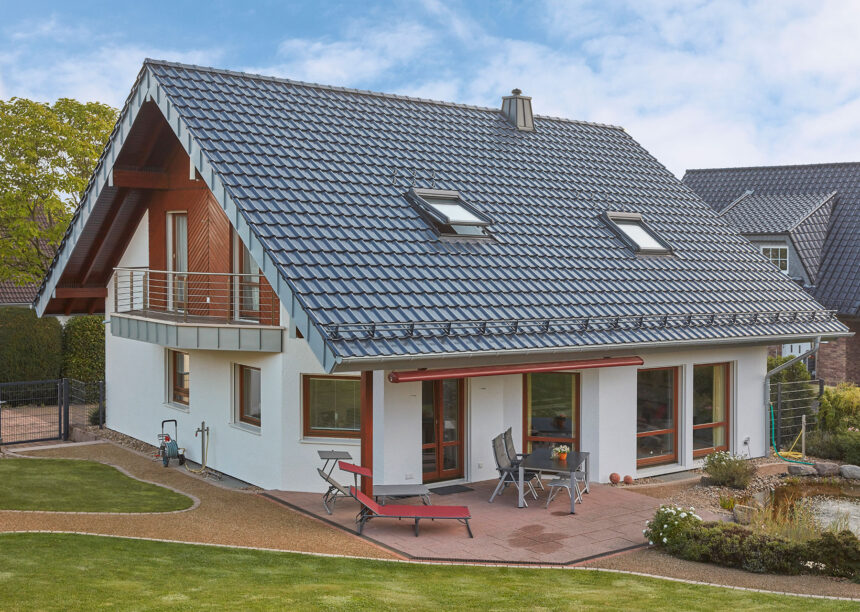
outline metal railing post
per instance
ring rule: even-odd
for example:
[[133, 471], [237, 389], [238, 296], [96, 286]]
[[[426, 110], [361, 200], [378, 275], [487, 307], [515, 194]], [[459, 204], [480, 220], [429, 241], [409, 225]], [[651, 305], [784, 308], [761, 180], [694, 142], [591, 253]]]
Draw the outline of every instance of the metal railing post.
[[98, 381], [99, 395], [99, 407], [98, 405], [99, 413], [99, 428], [103, 430], [105, 423], [105, 380]]
[[149, 296], [149, 274], [148, 270], [145, 270], [143, 278], [143, 285], [142, 289], [143, 293], [142, 308], [144, 311], [148, 310]]
[[70, 422], [69, 416], [70, 411], [69, 380], [65, 378], [61, 380], [62, 390], [62, 427], [61, 438], [64, 440], [68, 440], [70, 436], [69, 424]]
[[806, 422], [806, 415], [804, 414], [801, 419], [801, 455], [804, 460], [806, 456], [805, 450]]
[[119, 281], [118, 283], [119, 272], [115, 270], [114, 275], [114, 312], [119, 312], [118, 305], [118, 296], [119, 292], [118, 289]]
[[777, 382], [777, 412], [776, 419], [775, 446], [777, 450], [781, 449], [782, 421], [782, 382]]

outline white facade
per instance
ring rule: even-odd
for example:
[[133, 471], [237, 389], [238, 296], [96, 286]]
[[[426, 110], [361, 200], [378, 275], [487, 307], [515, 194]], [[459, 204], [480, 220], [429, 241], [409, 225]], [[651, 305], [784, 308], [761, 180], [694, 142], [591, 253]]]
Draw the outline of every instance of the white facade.
[[[168, 350], [163, 346], [106, 334], [107, 427], [156, 445], [162, 419], [177, 419], [179, 442], [193, 461], [201, 461], [200, 438], [193, 435], [203, 420], [211, 430], [207, 464], [215, 469], [263, 488], [321, 492], [325, 486], [314, 469], [320, 465], [317, 450], [334, 449], [349, 451], [357, 463], [361, 459], [358, 439], [304, 438], [302, 422], [302, 375], [324, 373], [306, 341], [290, 334], [287, 314], [282, 307], [283, 352], [274, 353], [203, 350], [190, 351], [189, 405], [185, 407], [169, 403]], [[591, 452], [590, 478], [605, 482], [612, 472], [639, 477], [694, 467], [692, 427], [693, 365], [725, 362], [730, 364], [730, 450], [753, 458], [767, 453], [767, 421], [762, 402], [767, 347], [738, 345], [680, 350], [635, 351], [644, 361], [642, 368], [677, 367], [680, 373], [678, 401], [678, 463], [636, 470], [637, 370], [634, 366], [591, 369], [580, 372], [580, 450]], [[392, 484], [422, 481], [422, 382], [391, 383], [386, 372], [373, 373], [373, 465], [375, 482]], [[518, 447], [523, 439], [523, 375], [466, 378], [464, 409], [464, 481], [492, 480], [496, 474], [490, 441], [510, 426]], [[261, 427], [250, 426], [237, 420], [233, 371], [237, 363], [261, 369]], [[121, 267], [148, 266], [147, 220], [145, 215], [120, 262]], [[113, 299], [110, 287], [106, 305], [110, 314]]]

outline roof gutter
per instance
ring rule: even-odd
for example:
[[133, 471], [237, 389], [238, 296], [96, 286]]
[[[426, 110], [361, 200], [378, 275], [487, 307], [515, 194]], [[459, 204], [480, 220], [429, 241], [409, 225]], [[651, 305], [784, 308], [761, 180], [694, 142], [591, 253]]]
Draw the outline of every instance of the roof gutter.
[[437, 380], [453, 378], [464, 378], [529, 373], [554, 372], [569, 370], [577, 370], [607, 367], [634, 366], [640, 366], [644, 364], [644, 360], [636, 355], [629, 357], [608, 357], [597, 359], [579, 360], [532, 364], [522, 364], [476, 367], [455, 368], [434, 370], [417, 370], [402, 372], [390, 372], [387, 379], [393, 383]]

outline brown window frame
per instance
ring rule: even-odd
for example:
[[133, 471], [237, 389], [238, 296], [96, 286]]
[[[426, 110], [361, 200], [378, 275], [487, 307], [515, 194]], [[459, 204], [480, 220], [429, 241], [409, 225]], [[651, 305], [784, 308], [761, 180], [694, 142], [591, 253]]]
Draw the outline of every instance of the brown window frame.
[[[171, 386], [170, 397], [170, 402], [178, 405], [189, 406], [190, 402], [190, 355], [183, 351], [168, 349], [170, 356], [169, 362]], [[177, 360], [180, 355], [188, 356], [189, 362], [188, 377], [189, 387], [182, 387], [179, 385], [177, 371]], [[177, 395], [184, 396], [184, 399], [177, 399]]]
[[543, 436], [533, 436], [529, 434], [528, 412], [529, 373], [523, 373], [522, 427], [523, 447], [522, 453], [529, 453], [529, 444], [533, 442], [549, 442], [570, 445], [571, 450], [576, 451], [580, 451], [580, 446], [581, 432], [580, 428], [581, 400], [581, 377], [579, 372], [565, 372], [563, 371], [556, 374], [567, 374], [572, 375], [575, 379], [576, 390], [575, 397], [575, 429], [576, 435], [571, 438]]
[[[246, 414], [245, 395], [245, 383], [244, 370], [253, 370], [259, 372], [261, 381], [261, 368], [240, 364], [236, 364], [235, 369], [238, 380], [238, 392], [239, 418], [240, 422], [246, 423], [257, 427], [261, 427], [261, 418]], [[262, 397], [262, 388], [261, 395]]]
[[[710, 447], [702, 449], [693, 449], [693, 458], [700, 458], [717, 451], [727, 451], [730, 447], [730, 433], [731, 409], [732, 405], [730, 392], [731, 392], [731, 362], [719, 362], [715, 363], [693, 364], [694, 374], [696, 367], [713, 367], [720, 366], [724, 367], [725, 371], [724, 377], [725, 381], [725, 420], [718, 422], [706, 423], [698, 425], [693, 425], [692, 430], [698, 430], [712, 428], [723, 426], [725, 429], [725, 444], [715, 447]], [[695, 387], [693, 393], [695, 397]], [[693, 405], [690, 410], [694, 410]]]
[[[642, 459], [637, 458], [636, 462], [637, 468], [653, 465], [660, 465], [678, 463], [679, 459], [678, 437], [679, 423], [680, 384], [681, 366], [669, 366], [671, 367], [643, 368], [637, 370], [637, 378], [639, 372], [645, 371], [668, 370], [674, 370], [673, 385], [673, 418], [674, 428], [637, 433], [636, 435], [637, 443], [639, 438], [652, 436], [665, 435], [669, 433], [673, 433], [673, 443], [674, 455], [664, 455]], [[638, 418], [638, 378], [637, 380], [637, 420]]]
[[361, 422], [357, 431], [351, 431], [313, 428], [310, 424], [310, 383], [311, 379], [323, 379], [346, 380], [356, 381], [360, 384], [361, 376], [332, 375], [304, 374], [302, 377], [302, 399], [303, 433], [304, 437], [360, 438], [362, 434], [361, 429]]

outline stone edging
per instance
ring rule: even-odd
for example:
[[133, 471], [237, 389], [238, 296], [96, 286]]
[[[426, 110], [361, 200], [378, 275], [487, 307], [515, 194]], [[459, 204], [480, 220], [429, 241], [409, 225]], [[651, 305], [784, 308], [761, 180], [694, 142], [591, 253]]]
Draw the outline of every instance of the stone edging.
[[[133, 475], [123, 468], [105, 461], [94, 459], [70, 458], [61, 458], [65, 460], [78, 461], [89, 461], [112, 467], [124, 475], [134, 480], [164, 488], [188, 498], [193, 502], [191, 506], [182, 510], [151, 512], [110, 512], [88, 511], [58, 511], [36, 510], [12, 510], [0, 509], [0, 513], [50, 514], [49, 515], [128, 516], [169, 515], [193, 511], [199, 507], [201, 502], [196, 496], [168, 485], [144, 479]], [[37, 457], [17, 454], [21, 451], [44, 449], [49, 447], [31, 447], [27, 449], [20, 449], [16, 452], [7, 451], [7, 455], [17, 458], [35, 460], [56, 459], [52, 457]], [[74, 444], [94, 444], [99, 442], [84, 442]], [[50, 448], [56, 448], [64, 445], [54, 445]]]
[[261, 547], [216, 544], [134, 536], [124, 536], [75, 531], [49, 530], [17, 530], [0, 533], [0, 537], [4, 534], [21, 534], [38, 533], [80, 535], [155, 542], [241, 550], [249, 550], [330, 558], [363, 560], [390, 563], [470, 567], [496, 567], [539, 570], [550, 569], [561, 571], [581, 571], [600, 572], [636, 576], [693, 585], [720, 588], [766, 594], [813, 599], [848, 601], [860, 601], [860, 598], [854, 598], [768, 590], [699, 581], [617, 569], [585, 567], [580, 566], [538, 565], [521, 565], [509, 563], [482, 563], [427, 561], [416, 561], [400, 559], [383, 559], [371, 557], [312, 552]]

